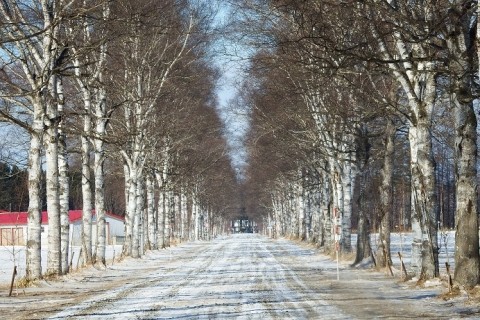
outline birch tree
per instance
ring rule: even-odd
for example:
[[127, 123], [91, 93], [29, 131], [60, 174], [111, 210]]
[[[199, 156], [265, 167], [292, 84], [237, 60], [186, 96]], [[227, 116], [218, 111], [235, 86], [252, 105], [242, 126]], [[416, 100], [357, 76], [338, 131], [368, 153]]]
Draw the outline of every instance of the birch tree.
[[470, 288], [480, 283], [480, 268], [479, 245], [478, 217], [477, 170], [477, 121], [474, 108], [474, 100], [478, 94], [478, 67], [476, 34], [477, 30], [474, 24], [478, 9], [473, 4], [468, 5], [454, 0], [449, 9], [449, 15], [446, 24], [446, 39], [449, 52], [448, 56], [449, 60], [448, 71], [450, 78], [452, 90], [451, 94], [455, 119], [455, 146], [456, 208], [455, 215], [456, 219], [455, 282]]
[[58, 102], [62, 101], [60, 77], [59, 72], [66, 63], [67, 49], [64, 40], [64, 22], [62, 14], [65, 14], [67, 9], [63, 1], [42, 1], [28, 5], [21, 1], [4, 1], [0, 6], [2, 17], [8, 24], [6, 31], [10, 44], [2, 47], [4, 55], [9, 58], [9, 63], [16, 63], [19, 69], [13, 72], [19, 79], [23, 79], [23, 83], [16, 82], [17, 97], [22, 96], [28, 100], [32, 107], [30, 111], [33, 117], [31, 129], [31, 144], [29, 158], [29, 173], [30, 195], [27, 252], [27, 277], [33, 279], [41, 277], [40, 256], [40, 200], [38, 196], [40, 188], [41, 160], [42, 141], [45, 134], [47, 174], [47, 207], [49, 215], [49, 226], [51, 231], [49, 235], [48, 260], [47, 273], [56, 274], [62, 273], [61, 256], [59, 194], [58, 177], [58, 125], [59, 121]]
[[[430, 126], [435, 95], [435, 70], [436, 62], [430, 59], [429, 43], [416, 41], [410, 37], [413, 33], [426, 35], [425, 40], [433, 23], [433, 15], [423, 4], [409, 7], [399, 2], [397, 6], [386, 3], [370, 2], [349, 7], [339, 6], [335, 4], [321, 4], [315, 1], [309, 2], [310, 6], [289, 1], [277, 5], [293, 17], [289, 20], [297, 24], [299, 32], [290, 41], [297, 39], [305, 45], [300, 46], [316, 66], [338, 70], [370, 71], [364, 68], [372, 62], [390, 74], [401, 87], [405, 95], [405, 101], [409, 107], [410, 135], [412, 162], [412, 169], [415, 217], [414, 229], [417, 230], [413, 246], [414, 257], [412, 261], [412, 266], [416, 274], [426, 278], [438, 275], [438, 257], [435, 215], [436, 209], [435, 179], [431, 144]], [[307, 54], [315, 47], [320, 54]]]

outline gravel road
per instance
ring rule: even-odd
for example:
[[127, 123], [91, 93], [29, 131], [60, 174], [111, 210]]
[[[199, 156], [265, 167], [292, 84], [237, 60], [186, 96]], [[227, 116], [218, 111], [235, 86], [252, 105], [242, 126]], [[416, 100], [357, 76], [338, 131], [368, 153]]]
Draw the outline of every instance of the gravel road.
[[344, 264], [340, 266], [340, 281], [336, 275], [336, 263], [307, 246], [283, 239], [275, 240], [252, 234], [241, 234], [216, 239], [210, 242], [197, 242], [182, 244], [174, 248], [151, 252], [141, 259], [127, 259], [104, 270], [86, 269], [51, 282], [43, 281], [36, 287], [16, 290], [18, 295], [10, 298], [0, 297], [0, 318], [11, 319], [261, 319], [434, 319], [475, 318], [480, 316], [478, 305], [472, 305], [464, 301], [444, 301], [437, 297], [443, 290], [441, 286], [421, 289], [411, 287], [382, 273], [351, 268]]

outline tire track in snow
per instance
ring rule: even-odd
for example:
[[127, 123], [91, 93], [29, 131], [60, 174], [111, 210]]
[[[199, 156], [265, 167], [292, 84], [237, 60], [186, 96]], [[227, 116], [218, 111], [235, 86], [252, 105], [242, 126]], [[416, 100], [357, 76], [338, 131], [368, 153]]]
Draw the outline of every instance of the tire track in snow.
[[274, 240], [254, 235], [236, 235], [210, 242], [185, 243], [171, 249], [150, 252], [141, 259], [127, 259], [103, 272], [89, 268], [43, 287], [28, 289], [25, 296], [11, 297], [3, 302], [2, 316], [11, 319], [42, 319], [53, 314], [50, 319], [290, 319], [399, 319], [408, 318], [439, 319], [478, 318], [480, 309], [476, 306], [454, 304], [436, 299], [439, 289], [412, 289], [398, 283], [381, 273], [343, 267], [340, 276], [340, 281], [336, 281], [336, 263], [325, 256], [319, 255], [314, 250], [284, 239]]
[[295, 253], [280, 247], [276, 242], [254, 235], [237, 235], [226, 239], [199, 244], [197, 250], [189, 250], [181, 258], [184, 262], [173, 262], [175, 267], [170, 266], [170, 262], [165, 262], [166, 273], [153, 272], [136, 282], [116, 289], [98, 297], [87, 300], [77, 306], [71, 307], [49, 319], [166, 319], [175, 318], [220, 319], [230, 318], [241, 319], [285, 319], [320, 318], [322, 314], [329, 314], [330, 318], [337, 319], [347, 318], [334, 307], [328, 305], [312, 291], [296, 276], [294, 271], [279, 262], [275, 256], [293, 257]]
[[[161, 267], [151, 273], [132, 282], [96, 297], [93, 297], [75, 306], [68, 308], [52, 317], [48, 319], [125, 319], [130, 318], [129, 314], [148, 312], [148, 305], [145, 307], [146, 296], [139, 294], [147, 287], [147, 292], [156, 285], [161, 285], [167, 289], [162, 293], [166, 296], [175, 296], [179, 287], [188, 285], [195, 273], [198, 273], [200, 269], [205, 268], [209, 265], [214, 257], [211, 254], [211, 248], [203, 244], [200, 248], [195, 247], [194, 249], [184, 253], [188, 259], [193, 255], [197, 255], [193, 259], [174, 268], [168, 268], [164, 274], [160, 274]], [[136, 304], [131, 302], [136, 299], [138, 296], [142, 301], [142, 306], [136, 309], [131, 308]], [[170, 285], [169, 278], [179, 279]], [[155, 296], [153, 302], [158, 303], [158, 296]], [[137, 263], [143, 263], [140, 258]], [[130, 303], [124, 303], [130, 298]], [[197, 252], [199, 248], [200, 252]]]

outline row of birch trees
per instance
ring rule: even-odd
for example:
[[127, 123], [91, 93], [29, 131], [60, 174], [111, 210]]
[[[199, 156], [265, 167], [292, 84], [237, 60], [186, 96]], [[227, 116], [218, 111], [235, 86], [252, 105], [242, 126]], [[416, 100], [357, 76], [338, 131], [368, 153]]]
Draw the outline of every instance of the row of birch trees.
[[[421, 280], [439, 276], [439, 225], [442, 221], [445, 199], [451, 199], [455, 212], [455, 282], [471, 288], [480, 282], [477, 176], [477, 122], [475, 109], [479, 82], [477, 19], [478, 7], [474, 1], [347, 1], [333, 2], [313, 0], [299, 1], [273, 0], [262, 2], [245, 1], [236, 26], [249, 31], [249, 44], [257, 47], [249, 72], [250, 78], [245, 85], [245, 100], [252, 108], [253, 129], [250, 138], [251, 164], [247, 182], [251, 193], [263, 192], [251, 206], [263, 215], [265, 230], [273, 236], [291, 236], [315, 242], [331, 251], [337, 248], [344, 252], [352, 251], [351, 233], [354, 225], [358, 234], [356, 263], [371, 255], [370, 231], [374, 225], [379, 236], [376, 255], [379, 266], [391, 263], [390, 234], [394, 219], [413, 231], [412, 256], [409, 272]], [[403, 197], [401, 205], [406, 216], [400, 220], [391, 213], [398, 212], [399, 189]], [[445, 181], [455, 183], [447, 195], [441, 186], [448, 185]]]
[[[213, 34], [210, 29], [216, 9], [207, 2], [180, 0], [153, 1], [29, 0], [8, 0], [0, 2], [0, 119], [28, 133], [28, 235], [26, 253], [26, 273], [29, 280], [39, 279], [44, 275], [67, 274], [69, 266], [69, 163], [81, 161], [82, 227], [82, 264], [105, 264], [106, 239], [105, 213], [106, 209], [106, 164], [119, 169], [115, 174], [124, 178], [125, 230], [124, 256], [140, 257], [146, 250], [163, 248], [175, 241], [207, 238], [222, 232], [227, 214], [224, 209], [233, 188], [223, 188], [222, 183], [235, 186], [235, 174], [230, 166], [220, 121], [215, 112], [215, 89], [218, 73], [209, 62], [208, 46]], [[41, 210], [43, 206], [41, 192], [45, 184], [49, 227], [47, 269], [41, 268]]]

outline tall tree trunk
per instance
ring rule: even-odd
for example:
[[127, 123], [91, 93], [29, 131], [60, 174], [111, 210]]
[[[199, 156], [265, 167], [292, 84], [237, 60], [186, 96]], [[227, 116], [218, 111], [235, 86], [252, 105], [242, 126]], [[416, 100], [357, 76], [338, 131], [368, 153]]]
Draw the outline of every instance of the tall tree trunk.
[[90, 142], [87, 136], [90, 132], [91, 128], [91, 121], [89, 108], [85, 107], [87, 113], [84, 117], [84, 133], [81, 138], [82, 156], [82, 206], [83, 204], [82, 213], [82, 227], [81, 231], [82, 245], [82, 254], [83, 264], [86, 265], [92, 263], [92, 197], [93, 199], [91, 181], [90, 158], [91, 147], [90, 146]]
[[412, 199], [413, 203], [412, 212], [412, 229], [414, 229], [414, 237], [412, 245], [412, 267], [417, 269], [413, 271], [422, 279], [426, 279], [438, 276], [439, 271], [438, 258], [438, 247], [436, 215], [436, 207], [437, 203], [435, 185], [435, 180], [430, 128], [430, 124], [424, 119], [420, 120], [415, 128], [410, 128], [410, 140], [412, 159]]
[[103, 146], [99, 146], [104, 143], [97, 140], [95, 143], [96, 147], [94, 158], [95, 178], [95, 204], [96, 226], [97, 231], [96, 232], [95, 253], [93, 257], [93, 263], [100, 263], [105, 266], [106, 264], [106, 233], [105, 210], [104, 176], [105, 178], [104, 169], [104, 153], [98, 150], [103, 150]]
[[188, 207], [186, 191], [183, 187], [182, 189], [181, 196], [181, 211], [182, 231], [181, 233], [182, 237], [182, 241], [184, 241], [188, 240]]
[[103, 93], [101, 101], [98, 105], [95, 112], [96, 118], [96, 135], [94, 142], [94, 165], [95, 187], [95, 204], [96, 226], [97, 228], [95, 246], [95, 252], [92, 258], [93, 263], [100, 263], [105, 266], [106, 264], [106, 234], [105, 211], [105, 181], [104, 183], [105, 176], [104, 167], [105, 157], [104, 142], [103, 140], [106, 133], [105, 98], [105, 94]]
[[157, 245], [159, 249], [165, 248], [165, 215], [166, 217], [165, 210], [165, 205], [166, 207], [165, 198], [166, 198], [165, 193], [164, 183], [165, 177], [165, 173], [155, 172], [155, 176], [157, 183], [159, 187], [159, 192], [157, 210]]
[[194, 223], [194, 240], [197, 241], [200, 239], [200, 215], [201, 215], [199, 206], [198, 205], [196, 197], [194, 195], [193, 201], [193, 205]]
[[352, 200], [352, 188], [354, 181], [355, 171], [352, 165], [351, 159], [347, 159], [343, 165], [343, 178], [341, 179], [343, 184], [342, 191], [343, 189], [343, 200], [344, 202], [342, 214], [342, 227], [341, 246], [341, 250], [345, 252], [351, 252], [352, 250], [351, 240]]
[[371, 253], [370, 234], [370, 225], [367, 213], [364, 207], [363, 200], [364, 202], [364, 191], [361, 191], [361, 195], [359, 197], [359, 204], [358, 221], [357, 242], [357, 246], [356, 257], [352, 265], [356, 265], [360, 263], [365, 259], [369, 258]]
[[[334, 251], [334, 243], [332, 233], [332, 223], [331, 208], [333, 199], [332, 198], [333, 196], [331, 190], [332, 183], [330, 177], [324, 172], [321, 179], [320, 190], [321, 203], [320, 208], [321, 212], [320, 213], [322, 221], [321, 224], [321, 233], [319, 236], [319, 244], [328, 252]], [[319, 170], [322, 172], [322, 169]]]
[[132, 257], [137, 258], [141, 257], [143, 254], [144, 243], [143, 242], [144, 236], [143, 232], [143, 228], [144, 206], [145, 200], [144, 196], [145, 192], [144, 187], [144, 181], [143, 176], [139, 173], [137, 180], [137, 189], [135, 194], [135, 198], [137, 203], [136, 207], [135, 222], [134, 227], [133, 248]]
[[137, 202], [135, 196], [137, 187], [136, 174], [132, 164], [128, 164], [130, 165], [125, 165], [126, 193], [127, 208], [125, 218], [125, 240], [123, 248], [123, 254], [127, 256], [133, 256], [133, 246], [134, 228], [136, 209]]
[[147, 237], [146, 250], [152, 250], [157, 249], [156, 233], [155, 212], [155, 204], [154, 183], [152, 178], [150, 174], [148, 174], [146, 183], [147, 185], [147, 212], [146, 231]]
[[294, 187], [295, 207], [294, 209], [295, 211], [296, 216], [298, 216], [298, 238], [302, 241], [306, 239], [306, 216], [304, 200], [304, 191], [302, 185], [302, 181], [300, 180], [299, 182], [295, 183]]
[[26, 259], [26, 277], [29, 281], [42, 278], [41, 254], [41, 195], [41, 178], [42, 174], [41, 165], [41, 156], [43, 132], [43, 120], [44, 114], [43, 109], [39, 104], [34, 104], [34, 114], [32, 128], [32, 132], [30, 136], [30, 146], [28, 158], [28, 180], [29, 202], [28, 211], [27, 234]]
[[[343, 248], [341, 246], [342, 242], [341, 235], [343, 231], [341, 229], [343, 225], [343, 218], [344, 194], [342, 178], [343, 174], [339, 170], [339, 168], [335, 165], [333, 165], [333, 177], [332, 181], [333, 199], [333, 204], [331, 217], [333, 222], [333, 227], [334, 231], [332, 234], [332, 238], [338, 237], [340, 239], [335, 239], [335, 248], [338, 244], [343, 252]], [[337, 229], [340, 228], [340, 230]]]
[[476, 127], [477, 125], [476, 116], [474, 111], [472, 102], [464, 104], [460, 101], [456, 99], [455, 108], [455, 113], [456, 137], [455, 141], [456, 161], [456, 210], [455, 214], [456, 220], [455, 249], [455, 280], [456, 282], [469, 288], [473, 287], [480, 283], [480, 270], [478, 218], [477, 169], [477, 147], [476, 143], [477, 137]]
[[166, 214], [166, 210], [165, 206], [166, 206], [165, 200], [166, 196], [164, 191], [160, 191], [159, 195], [158, 204], [158, 217], [157, 226], [158, 232], [157, 236], [158, 248], [161, 249], [165, 248], [165, 226]]
[[[449, 33], [457, 36], [451, 36], [447, 41], [452, 57], [450, 61], [450, 69], [452, 73], [454, 110], [455, 118], [455, 148], [456, 208], [455, 213], [456, 223], [455, 246], [455, 282], [470, 289], [480, 283], [479, 228], [478, 216], [477, 149], [477, 121], [473, 103], [475, 91], [479, 89], [474, 78], [479, 71], [478, 62], [475, 56], [478, 52], [478, 31], [471, 25], [476, 13], [480, 12], [479, 8], [475, 13], [473, 7], [461, 17], [461, 21], [454, 19], [449, 27], [456, 31]], [[459, 6], [464, 4], [455, 1]], [[477, 16], [477, 27], [480, 22]], [[472, 31], [476, 31], [475, 35]]]
[[172, 186], [168, 186], [168, 190], [166, 194], [167, 198], [166, 199], [166, 205], [165, 226], [165, 245], [166, 247], [170, 247], [171, 243], [172, 231], [172, 217], [174, 213], [174, 197], [173, 190], [171, 190]]
[[383, 159], [383, 165], [381, 171], [381, 183], [379, 187], [380, 199], [381, 205], [380, 212], [379, 241], [377, 251], [377, 266], [382, 267], [387, 267], [387, 262], [392, 264], [391, 257], [390, 246], [391, 240], [390, 236], [391, 230], [391, 216], [393, 196], [392, 192], [393, 178], [394, 150], [394, 141], [396, 129], [394, 124], [391, 120], [387, 120], [387, 123], [384, 140], [385, 151]]
[[[46, 188], [47, 200], [48, 222], [48, 243], [47, 266], [47, 274], [52, 275], [61, 275], [61, 237], [59, 193], [58, 149], [58, 112], [56, 104], [52, 101], [47, 104], [46, 136], [47, 138], [45, 142], [46, 146]], [[51, 79], [50, 90], [55, 97], [56, 79]]]
[[70, 232], [69, 209], [69, 189], [68, 166], [66, 135], [63, 128], [64, 124], [63, 118], [64, 112], [64, 100], [62, 79], [59, 79], [57, 85], [58, 101], [58, 110], [61, 121], [60, 119], [58, 130], [59, 136], [58, 144], [59, 152], [58, 156], [59, 184], [59, 195], [60, 215], [61, 237], [61, 272], [64, 274], [68, 273], [69, 269], [69, 242]]
[[175, 239], [180, 240], [181, 238], [181, 229], [182, 225], [181, 212], [181, 199], [180, 195], [181, 189], [180, 187], [179, 190], [175, 193], [174, 200], [175, 204], [174, 217], [174, 222], [173, 226], [174, 228], [174, 232], [173, 234]]

